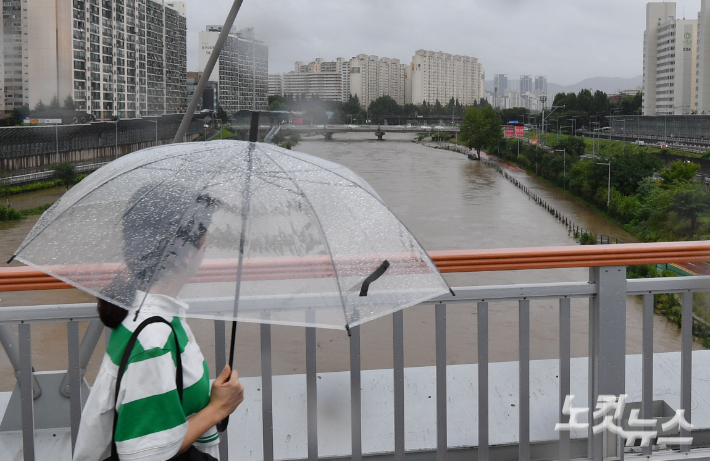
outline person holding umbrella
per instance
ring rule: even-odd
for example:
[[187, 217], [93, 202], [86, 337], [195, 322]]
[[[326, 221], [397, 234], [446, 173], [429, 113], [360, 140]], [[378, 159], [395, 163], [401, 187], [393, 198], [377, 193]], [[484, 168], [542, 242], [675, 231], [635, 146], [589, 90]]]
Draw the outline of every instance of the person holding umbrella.
[[[178, 183], [165, 187], [145, 186], [134, 193], [122, 218], [123, 248], [126, 270], [100, 292], [108, 299], [133, 300], [130, 311], [99, 297], [98, 308], [101, 321], [113, 330], [102, 365], [84, 409], [73, 459], [77, 461], [124, 460], [208, 460], [219, 459], [217, 424], [233, 412], [243, 399], [243, 388], [238, 379], [238, 374], [227, 366], [215, 380], [210, 391], [207, 365], [189, 327], [181, 314], [190, 306], [177, 299], [178, 293], [199, 268], [205, 252], [205, 241], [215, 201], [205, 195], [194, 196], [185, 186]], [[156, 208], [155, 203], [177, 202], [178, 206]], [[171, 233], [176, 237], [171, 240], [155, 238]], [[139, 330], [134, 345], [129, 339]], [[121, 360], [127, 361], [125, 370], [121, 370]]]

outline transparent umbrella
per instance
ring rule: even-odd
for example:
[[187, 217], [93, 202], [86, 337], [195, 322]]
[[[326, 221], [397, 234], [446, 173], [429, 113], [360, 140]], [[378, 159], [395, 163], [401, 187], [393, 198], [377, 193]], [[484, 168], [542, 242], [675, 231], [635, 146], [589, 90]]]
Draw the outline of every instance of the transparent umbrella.
[[265, 144], [235, 141], [214, 141], [207, 143], [187, 143], [146, 149], [120, 158], [83, 180], [47, 210], [15, 253], [17, 259], [89, 293], [131, 310], [139, 310], [146, 295], [184, 271], [185, 261], [200, 249], [199, 264], [179, 290], [179, 297], [189, 301], [186, 317], [345, 329], [419, 303], [450, 290], [424, 249], [363, 179], [345, 167], [315, 157]]

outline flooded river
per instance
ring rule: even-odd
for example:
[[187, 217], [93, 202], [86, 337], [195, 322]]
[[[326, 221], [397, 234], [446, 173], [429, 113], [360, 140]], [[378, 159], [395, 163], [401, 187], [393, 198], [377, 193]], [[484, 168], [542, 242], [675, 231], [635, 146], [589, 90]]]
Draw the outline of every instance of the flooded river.
[[[297, 146], [298, 150], [346, 165], [366, 179], [427, 250], [475, 249], [577, 245], [563, 225], [492, 168], [454, 152], [434, 149], [411, 142], [411, 135], [386, 134], [385, 141], [379, 142], [364, 134], [338, 135], [330, 142], [320, 137], [306, 138]], [[631, 236], [560, 191], [514, 167], [503, 165], [511, 174], [584, 228], [630, 241]], [[588, 281], [588, 269], [516, 271], [444, 275], [451, 287], [524, 283]], [[405, 310], [405, 367], [434, 365], [434, 309], [430, 306], [418, 306]], [[477, 355], [476, 305], [451, 305], [447, 312], [448, 360], [450, 364], [475, 363]], [[517, 361], [518, 316], [517, 303], [499, 303], [490, 305], [490, 357], [492, 361]], [[533, 301], [531, 305], [531, 359], [556, 358], [558, 351], [558, 310], [556, 301]], [[66, 325], [36, 325], [32, 329], [35, 367], [39, 370], [66, 368]], [[303, 328], [273, 327], [274, 373], [305, 373], [305, 342]], [[392, 367], [391, 316], [365, 324], [362, 328], [362, 359], [365, 369]], [[318, 371], [345, 371], [349, 364], [348, 339], [344, 332], [318, 330]], [[241, 324], [238, 329], [237, 368], [242, 375], [260, 375], [258, 325]], [[79, 302], [92, 299], [74, 289], [33, 293], [0, 293], [1, 305]], [[572, 300], [572, 356], [587, 356], [588, 300]], [[0, 258], [7, 259], [22, 240], [38, 217], [0, 226]], [[639, 353], [641, 340], [641, 308], [637, 299], [629, 298], [627, 313], [627, 353]], [[680, 350], [679, 330], [657, 315], [654, 336], [656, 352]], [[214, 333], [212, 321], [191, 321], [199, 343], [210, 363], [213, 357]], [[0, 358], [0, 390], [8, 390], [15, 380], [4, 353]], [[59, 191], [39, 191], [24, 208], [30, 208], [53, 200]], [[98, 350], [94, 355], [88, 376], [92, 380], [102, 352]], [[13, 197], [13, 205], [19, 207], [27, 197]]]

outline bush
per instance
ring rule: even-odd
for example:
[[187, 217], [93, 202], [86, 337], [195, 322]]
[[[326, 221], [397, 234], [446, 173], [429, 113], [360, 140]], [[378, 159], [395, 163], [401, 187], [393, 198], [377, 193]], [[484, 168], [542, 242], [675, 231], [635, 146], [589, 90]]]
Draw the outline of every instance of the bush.
[[596, 236], [591, 233], [583, 232], [579, 238], [579, 243], [582, 245], [594, 245], [597, 243]]
[[0, 222], [8, 221], [12, 221], [21, 219], [22, 217], [21, 213], [17, 211], [12, 208], [5, 207], [4, 205], [0, 205]]
[[655, 264], [650, 264], [648, 265], [636, 265], [627, 267], [627, 279], [646, 278], [658, 278], [660, 274]]
[[70, 162], [64, 162], [57, 164], [50, 167], [54, 172], [54, 177], [65, 185], [68, 191], [70, 185], [75, 183], [77, 180], [77, 176], [76, 169], [75, 165]]

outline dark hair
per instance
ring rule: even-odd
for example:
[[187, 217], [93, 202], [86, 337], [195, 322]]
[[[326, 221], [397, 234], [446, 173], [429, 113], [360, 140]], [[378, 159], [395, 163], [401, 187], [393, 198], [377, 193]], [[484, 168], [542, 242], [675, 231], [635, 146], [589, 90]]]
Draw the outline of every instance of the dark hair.
[[[127, 306], [134, 302], [136, 290], [148, 290], [146, 283], [154, 281], [160, 272], [168, 273], [177, 260], [178, 251], [169, 249], [169, 245], [180, 245], [191, 244], [198, 248], [210, 224], [213, 210], [218, 201], [206, 195], [195, 196], [190, 189], [182, 185], [175, 185], [156, 187], [151, 184], [138, 189], [131, 198], [121, 220], [124, 244], [123, 251], [128, 273], [119, 275], [107, 286], [102, 289], [100, 293], [108, 299], [117, 300]], [[100, 299], [97, 306], [100, 317], [105, 326], [114, 329], [123, 321], [128, 314], [127, 310], [106, 299]], [[175, 240], [160, 238], [172, 232], [175, 232]], [[161, 203], [170, 203], [171, 206], [155, 206]]]
[[105, 326], [114, 329], [119, 326], [126, 317], [128, 313], [128, 311], [112, 303], [99, 298], [97, 305], [97, 309], [100, 319]]

